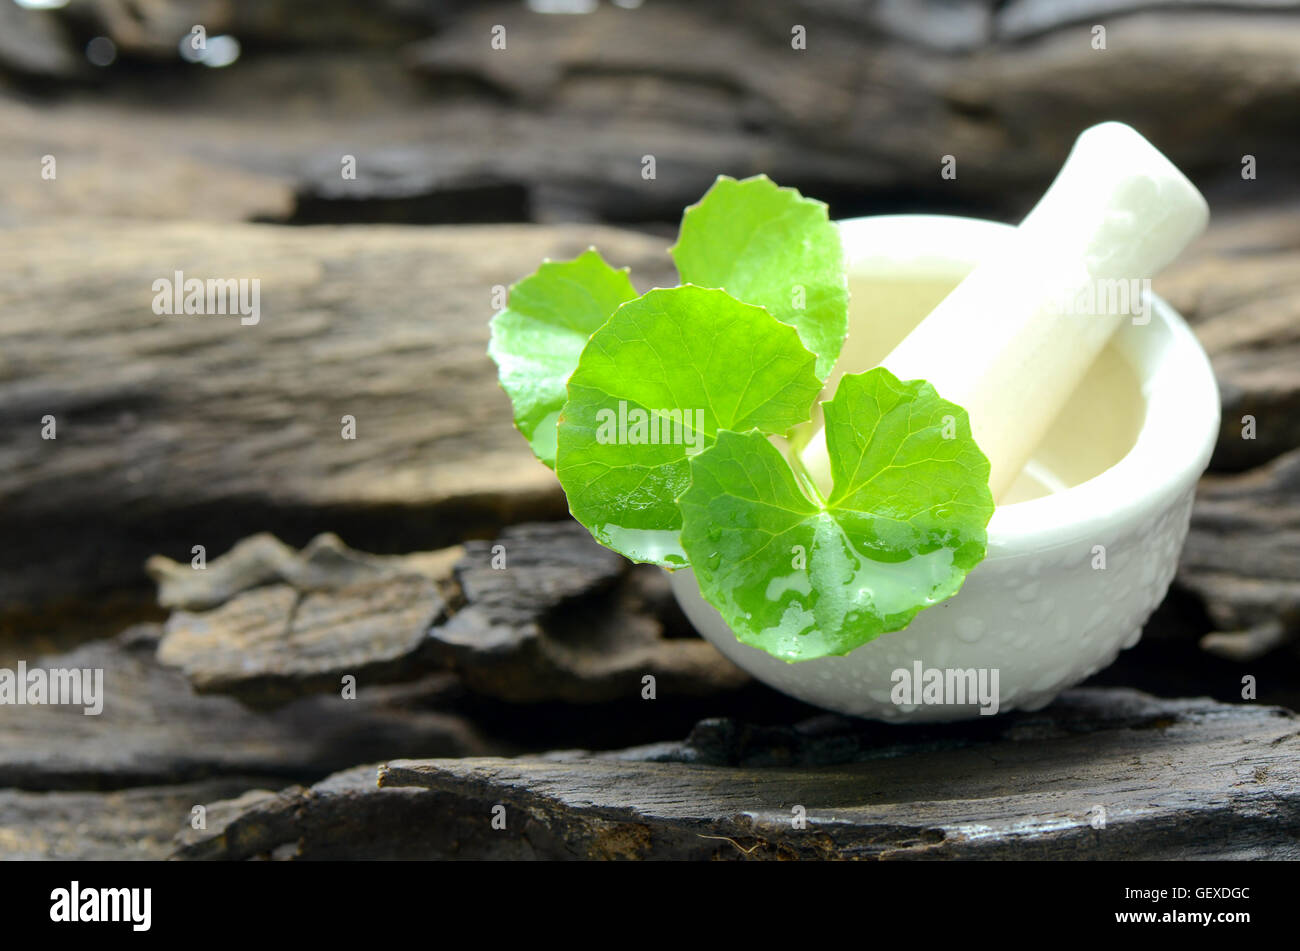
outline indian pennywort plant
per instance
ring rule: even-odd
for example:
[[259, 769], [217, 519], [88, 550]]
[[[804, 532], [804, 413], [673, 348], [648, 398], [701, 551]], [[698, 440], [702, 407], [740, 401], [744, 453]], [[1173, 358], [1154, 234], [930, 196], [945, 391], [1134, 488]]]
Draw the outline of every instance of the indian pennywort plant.
[[740, 181], [723, 177], [683, 217], [678, 241], [671, 250], [683, 284], [638, 295], [624, 270], [612, 269], [593, 248], [568, 262], [549, 262], [510, 288], [508, 306], [493, 318], [490, 351], [514, 408], [516, 424], [540, 460], [554, 468], [574, 514], [597, 541], [635, 561], [694, 570], [704, 597], [719, 610], [739, 639], [789, 662], [846, 653], [884, 633], [903, 629], [919, 611], [952, 596], [986, 552], [986, 526], [994, 508], [988, 485], [989, 464], [972, 438], [966, 413], [921, 380], [900, 381], [882, 367], [843, 376], [832, 399], [822, 404], [834, 487], [825, 498], [794, 453], [790, 439], [813, 417], [814, 403], [841, 350], [848, 326], [848, 289], [838, 230], [824, 206], [761, 176]]

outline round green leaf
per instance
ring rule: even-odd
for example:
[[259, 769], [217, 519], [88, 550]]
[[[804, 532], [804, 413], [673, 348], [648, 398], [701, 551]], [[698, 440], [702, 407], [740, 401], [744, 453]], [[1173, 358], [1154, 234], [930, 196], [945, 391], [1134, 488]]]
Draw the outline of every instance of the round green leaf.
[[819, 499], [809, 480], [801, 482], [780, 452], [760, 433], [718, 432], [714, 445], [690, 459], [691, 483], [679, 500], [683, 521], [681, 541], [705, 598], [717, 608], [740, 640], [790, 662], [845, 654], [884, 633], [904, 629], [921, 610], [956, 594], [969, 571], [983, 559], [994, 505], [988, 485], [989, 464], [971, 437], [967, 414], [923, 381], [901, 382], [884, 368], [842, 378], [834, 399], [824, 405], [834, 488], [828, 501]]
[[529, 442], [538, 458], [552, 469], [555, 465], [557, 418], [567, 397], [565, 386], [589, 337], [625, 302], [638, 296], [624, 269], [614, 270], [592, 248], [570, 261], [545, 261], [535, 273], [510, 286], [507, 307], [493, 317], [488, 353], [498, 365], [500, 384], [512, 400], [516, 426]]
[[738, 181], [722, 175], [697, 204], [688, 207], [683, 215], [678, 242], [670, 250], [683, 282], [723, 289], [740, 300], [764, 307], [776, 318], [795, 327], [804, 346], [817, 356], [816, 375], [824, 381], [837, 359], [847, 331], [849, 295], [838, 226], [829, 220], [825, 203], [802, 197], [796, 189], [779, 187], [764, 175]]
[[655, 290], [622, 306], [588, 342], [571, 377], [558, 429], [557, 473], [568, 498], [571, 512], [600, 542], [634, 560], [677, 566], [686, 564], [678, 535], [682, 520], [675, 500], [690, 482], [688, 458], [711, 444], [718, 429], [749, 429], [779, 434], [808, 419], [820, 385], [814, 373], [814, 357], [802, 346], [794, 329], [776, 320], [764, 309], [740, 302], [721, 290], [686, 286]]

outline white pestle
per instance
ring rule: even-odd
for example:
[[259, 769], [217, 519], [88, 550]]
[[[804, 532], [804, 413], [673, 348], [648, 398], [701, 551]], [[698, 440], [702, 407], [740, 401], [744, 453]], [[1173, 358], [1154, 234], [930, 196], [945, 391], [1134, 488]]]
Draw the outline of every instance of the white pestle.
[[[991, 463], [990, 485], [995, 501], [1010, 486], [1103, 347], [1125, 320], [1143, 323], [1150, 317], [1139, 291], [1146, 281], [1175, 259], [1208, 222], [1208, 208], [1202, 195], [1169, 160], [1130, 126], [1109, 121], [1082, 132], [1054, 182], [1003, 249], [979, 264], [881, 363], [902, 380], [925, 379], [945, 398], [968, 411], [974, 438]], [[806, 469], [824, 494], [832, 484], [823, 428], [799, 454]], [[857, 373], [870, 367], [845, 368]]]

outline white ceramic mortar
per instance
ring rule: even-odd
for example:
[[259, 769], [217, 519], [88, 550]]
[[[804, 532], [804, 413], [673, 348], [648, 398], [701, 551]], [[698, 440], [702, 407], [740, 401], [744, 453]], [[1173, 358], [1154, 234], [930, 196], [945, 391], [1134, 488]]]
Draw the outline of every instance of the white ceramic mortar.
[[[956, 720], [979, 716], [979, 705], [896, 704], [890, 696], [898, 669], [997, 669], [1000, 711], [1041, 708], [1061, 692], [1111, 663], [1121, 649], [1132, 647], [1172, 581], [1187, 529], [1195, 484], [1208, 463], [1219, 429], [1219, 393], [1207, 356], [1181, 316], [1153, 294], [1148, 324], [1124, 323], [1112, 344], [1134, 368], [1147, 406], [1134, 447], [1111, 468], [1065, 491], [997, 508], [989, 525], [987, 558], [971, 572], [957, 596], [920, 613], [906, 630], [885, 634], [844, 656], [790, 664], [739, 642], [715, 609], [703, 599], [690, 569], [672, 572], [672, 586], [680, 605], [697, 630], [731, 660], [763, 682], [801, 700], [850, 715], [905, 722]], [[920, 215], [860, 218], [840, 222], [849, 273], [869, 276], [888, 271], [941, 278], [963, 273], [1012, 234], [1010, 226], [975, 219]], [[1097, 546], [1104, 546], [1105, 569], [1095, 568]]]

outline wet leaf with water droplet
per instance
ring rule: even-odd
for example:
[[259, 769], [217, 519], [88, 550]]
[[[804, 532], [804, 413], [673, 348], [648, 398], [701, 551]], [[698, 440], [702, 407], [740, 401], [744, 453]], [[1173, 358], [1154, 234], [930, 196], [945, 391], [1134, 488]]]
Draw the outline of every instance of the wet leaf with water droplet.
[[797, 332], [762, 309], [736, 300], [723, 291], [689, 286], [654, 290], [622, 306], [589, 340], [570, 379], [559, 430], [556, 472], [567, 495], [571, 513], [603, 544], [636, 561], [678, 566], [686, 562], [677, 536], [682, 520], [675, 500], [690, 482], [688, 458], [711, 444], [718, 429], [751, 430], [778, 435], [809, 419], [820, 385], [813, 371], [815, 357], [800, 344]]
[[535, 273], [510, 286], [507, 306], [492, 318], [489, 354], [498, 365], [500, 382], [513, 404], [516, 425], [540, 460], [553, 469], [555, 465], [557, 420], [566, 397], [565, 385], [588, 339], [622, 304], [638, 296], [625, 270], [612, 269], [593, 248], [569, 261], [545, 261]]
[[[682, 544], [693, 565], [703, 596], [718, 609], [740, 640], [790, 662], [846, 653], [884, 633], [903, 629], [919, 611], [956, 594], [969, 570], [985, 557], [987, 523], [995, 508], [988, 485], [989, 464], [972, 439], [965, 410], [944, 400], [925, 381], [900, 381], [882, 367], [862, 374], [845, 376], [824, 411], [834, 488], [828, 500], [810, 498], [781, 452], [762, 434], [719, 431], [714, 445], [690, 459], [691, 485], [678, 501], [683, 514]], [[798, 544], [808, 552], [806, 567], [792, 571], [787, 553]], [[957, 439], [943, 438], [946, 415], [957, 418]], [[711, 536], [718, 526], [724, 530], [720, 550]], [[717, 566], [706, 554], [721, 553]]]

